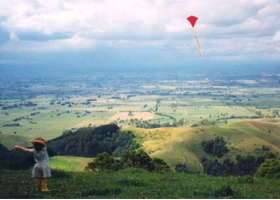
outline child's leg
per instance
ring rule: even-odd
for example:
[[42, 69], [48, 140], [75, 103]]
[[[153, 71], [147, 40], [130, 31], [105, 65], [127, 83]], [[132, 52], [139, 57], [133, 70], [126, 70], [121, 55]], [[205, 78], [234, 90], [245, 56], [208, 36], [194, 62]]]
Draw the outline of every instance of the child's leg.
[[42, 191], [44, 192], [48, 192], [49, 190], [47, 186], [47, 182], [48, 180], [49, 179], [46, 178], [42, 179]]
[[42, 182], [41, 179], [36, 179], [36, 191], [41, 191], [42, 188], [41, 187]]

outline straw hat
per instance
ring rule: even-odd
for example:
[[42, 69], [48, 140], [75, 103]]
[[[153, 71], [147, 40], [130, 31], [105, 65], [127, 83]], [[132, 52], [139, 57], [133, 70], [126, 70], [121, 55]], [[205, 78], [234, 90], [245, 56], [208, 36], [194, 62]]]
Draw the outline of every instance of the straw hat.
[[46, 141], [41, 137], [37, 137], [30, 143], [39, 143], [45, 146], [46, 146]]

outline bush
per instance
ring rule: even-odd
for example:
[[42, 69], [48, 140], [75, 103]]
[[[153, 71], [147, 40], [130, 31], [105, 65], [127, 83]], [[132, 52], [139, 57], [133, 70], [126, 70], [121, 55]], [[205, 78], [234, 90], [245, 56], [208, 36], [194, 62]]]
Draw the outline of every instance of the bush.
[[142, 150], [138, 150], [140, 151], [129, 151], [123, 154], [120, 160], [119, 159], [115, 159], [108, 154], [110, 153], [105, 152], [98, 154], [94, 161], [93, 161], [89, 163], [88, 164], [86, 168], [88, 170], [94, 171], [107, 170], [105, 169], [112, 170], [117, 170], [125, 168], [139, 168], [144, 169], [149, 171], [153, 171], [161, 173], [165, 172], [170, 171], [170, 167], [168, 166], [166, 162], [161, 159], [157, 158], [152, 159], [147, 153]]
[[163, 160], [159, 158], [154, 158], [152, 159], [152, 163], [154, 166], [154, 171], [157, 172], [161, 173], [170, 171], [171, 170], [167, 163]]
[[262, 159], [253, 156], [247, 155], [249, 156], [243, 156], [239, 155], [237, 156], [236, 157], [236, 162], [233, 161], [229, 159], [225, 159], [223, 162], [219, 161], [216, 159], [205, 159], [207, 158], [202, 159], [202, 163], [204, 168], [204, 170], [207, 174], [216, 175], [214, 176], [221, 175], [252, 175], [256, 172], [258, 167], [260, 166], [261, 162]]
[[125, 167], [142, 168], [148, 170], [148, 171], [152, 171], [154, 170], [154, 166], [152, 163], [152, 159], [147, 153], [142, 150], [137, 150], [139, 151], [129, 151], [123, 154], [121, 158], [121, 162], [123, 163]]
[[96, 171], [105, 170], [117, 170], [121, 168], [122, 167], [120, 161], [118, 160], [116, 160], [109, 155], [109, 153], [105, 152], [98, 154], [93, 162], [88, 163], [87, 167], [85, 168], [88, 170]]
[[230, 186], [226, 185], [227, 186], [222, 186], [220, 189], [216, 190], [214, 194], [216, 198], [217, 197], [226, 197], [233, 196], [234, 192]]
[[177, 172], [188, 173], [188, 170], [186, 164], [177, 164], [175, 168], [176, 173]]
[[229, 151], [227, 147], [226, 146], [226, 142], [223, 137], [217, 137], [213, 140], [214, 139], [207, 141], [202, 141], [201, 145], [202, 145], [204, 151], [209, 154], [214, 156], [221, 157]]
[[278, 158], [272, 159], [266, 159], [265, 162], [263, 162], [257, 170], [256, 174], [255, 174], [256, 176], [265, 177], [272, 177], [276, 174], [279, 174], [280, 172], [280, 158], [278, 155]]

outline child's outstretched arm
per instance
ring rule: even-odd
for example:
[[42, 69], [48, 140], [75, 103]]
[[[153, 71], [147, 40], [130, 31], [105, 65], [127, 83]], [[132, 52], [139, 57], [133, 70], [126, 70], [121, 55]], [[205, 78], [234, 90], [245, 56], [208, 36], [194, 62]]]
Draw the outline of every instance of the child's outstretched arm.
[[18, 149], [25, 152], [30, 152], [30, 149], [17, 145], [14, 145], [14, 148], [17, 149]]

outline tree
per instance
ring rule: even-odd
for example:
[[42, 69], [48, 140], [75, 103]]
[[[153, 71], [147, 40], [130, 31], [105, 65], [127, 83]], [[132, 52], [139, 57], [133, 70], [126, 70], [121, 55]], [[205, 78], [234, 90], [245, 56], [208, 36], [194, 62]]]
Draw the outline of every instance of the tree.
[[117, 170], [129, 167], [137, 168], [141, 168], [146, 170], [151, 171], [162, 173], [165, 172], [170, 171], [170, 167], [168, 166], [166, 162], [161, 159], [157, 158], [152, 159], [147, 153], [142, 150], [138, 150], [140, 151], [129, 151], [125, 153], [121, 156], [121, 159], [115, 159], [111, 157], [109, 153], [105, 152], [98, 154], [95, 159], [87, 165], [86, 169], [93, 171], [110, 170]]
[[163, 160], [159, 158], [153, 158], [152, 161], [153, 166], [154, 164], [154, 169], [153, 171], [161, 173], [170, 171], [171, 170], [167, 163]]
[[86, 168], [86, 169], [94, 171], [98, 171], [107, 169], [108, 170], [117, 170], [121, 168], [120, 162], [116, 160], [115, 160], [111, 157], [109, 153], [105, 152], [104, 152], [97, 155], [94, 161], [90, 162]]
[[148, 154], [142, 150], [137, 150], [139, 151], [129, 151], [123, 154], [123, 155], [121, 158], [121, 162], [125, 164], [126, 166], [130, 167], [141, 168], [145, 169], [149, 171], [151, 171], [155, 168], [154, 167], [152, 163], [152, 160]]
[[203, 150], [207, 153], [211, 155], [216, 156], [220, 158], [221, 157], [229, 151], [227, 147], [226, 146], [227, 142], [225, 141], [223, 137], [216, 137], [213, 141], [213, 139], [206, 141], [202, 141], [201, 144], [203, 148]]

